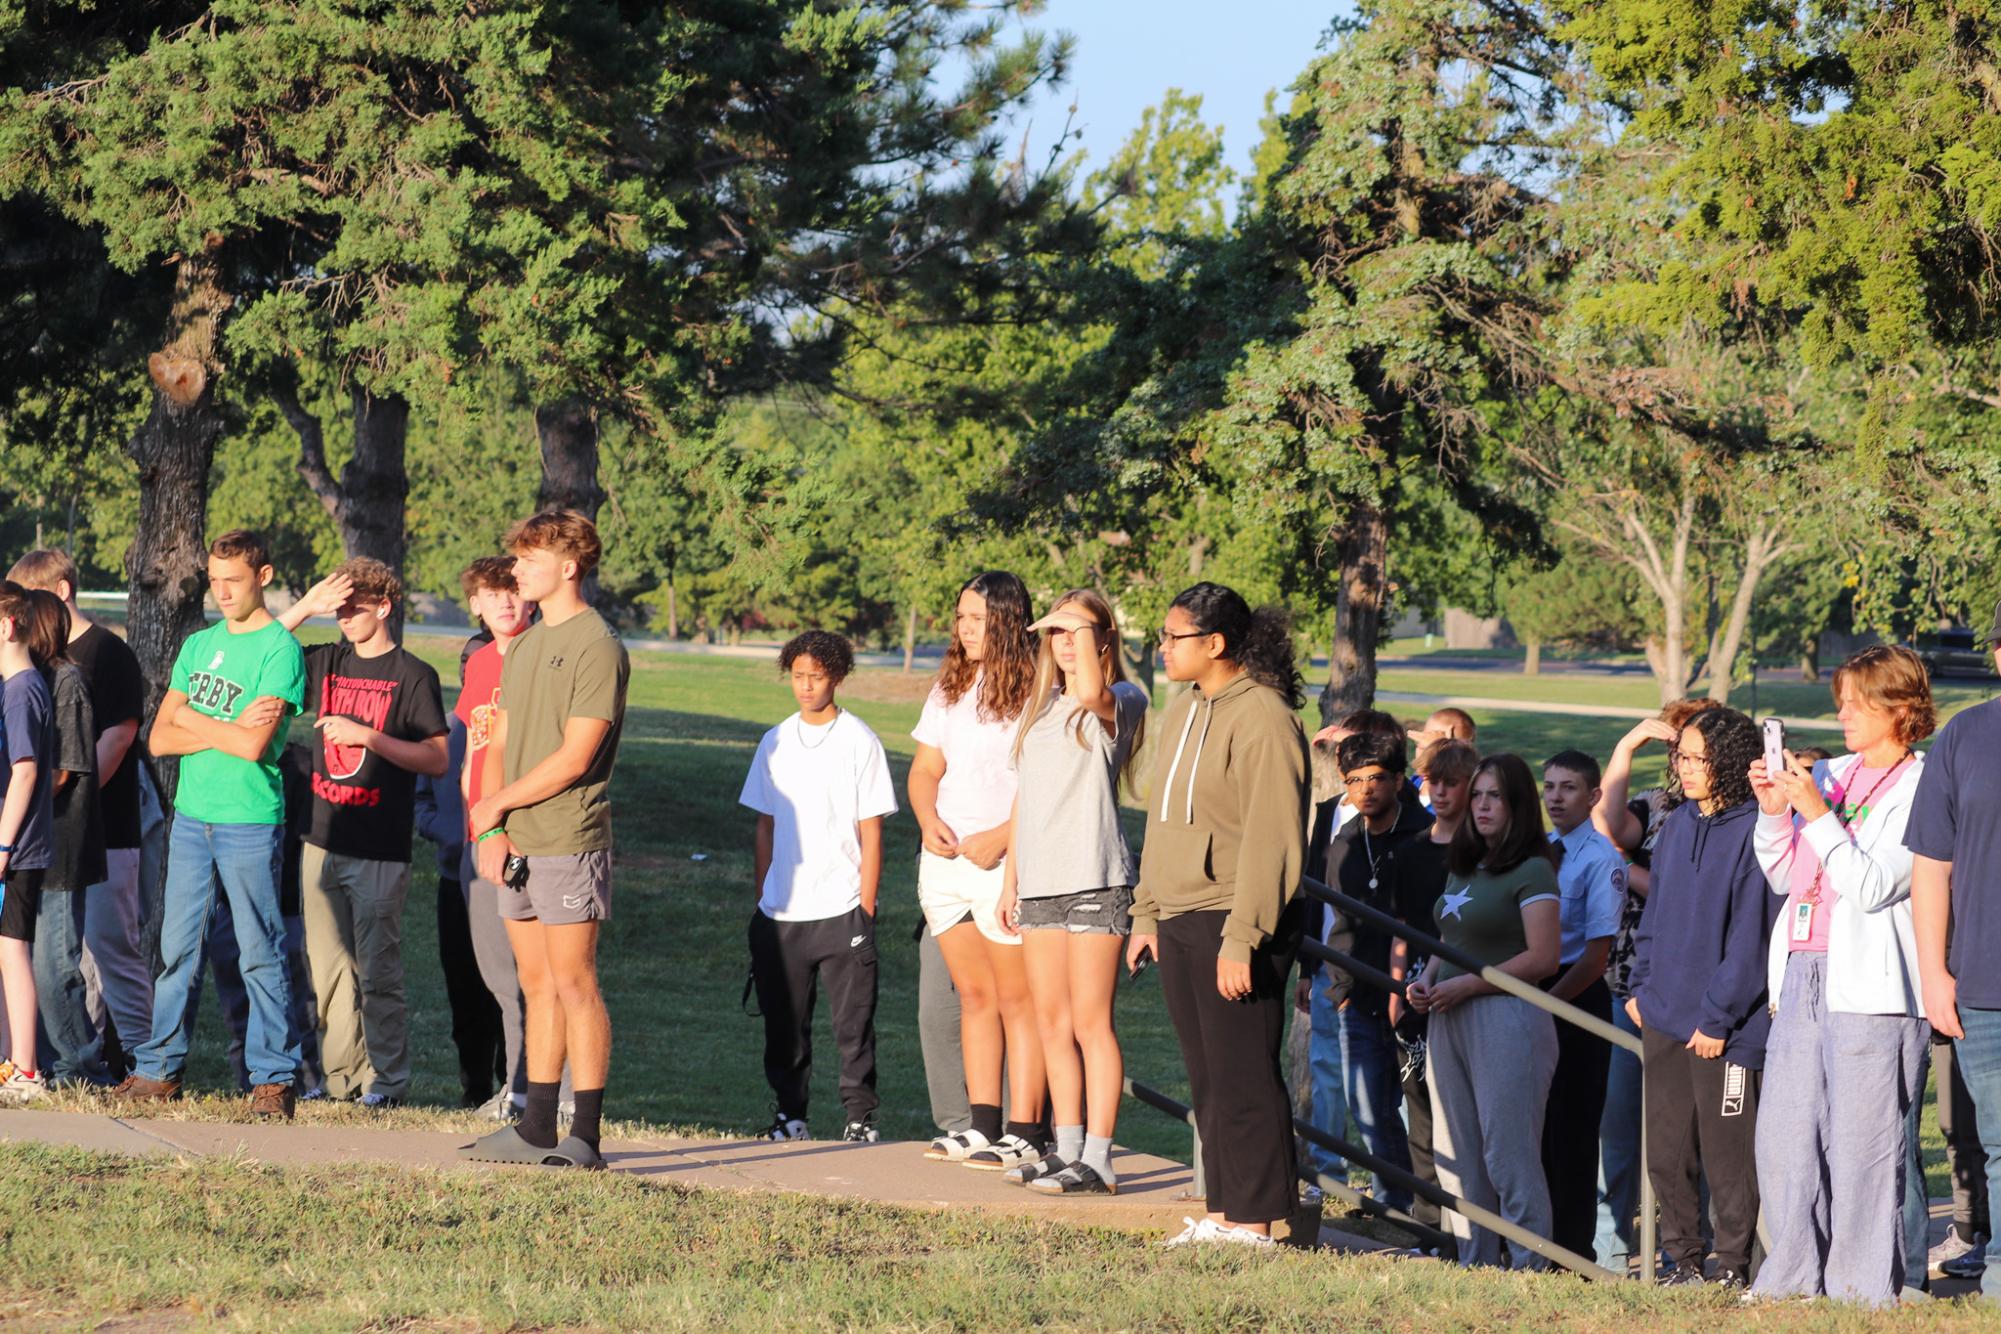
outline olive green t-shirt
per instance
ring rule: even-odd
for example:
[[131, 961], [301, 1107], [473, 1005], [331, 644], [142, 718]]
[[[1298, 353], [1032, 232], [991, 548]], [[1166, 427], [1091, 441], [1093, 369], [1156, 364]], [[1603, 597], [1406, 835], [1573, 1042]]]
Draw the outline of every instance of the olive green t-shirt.
[[581, 780], [536, 805], [513, 810], [504, 820], [509, 839], [524, 855], [552, 856], [610, 849], [612, 838], [608, 788], [621, 732], [629, 672], [627, 652], [611, 627], [594, 610], [586, 609], [558, 625], [538, 622], [509, 647], [502, 667], [500, 705], [505, 715], [504, 781], [514, 782], [560, 748], [566, 723], [572, 718], [601, 719], [611, 724]]
[[[1492, 968], [1528, 949], [1521, 911], [1523, 905], [1548, 900], [1561, 903], [1555, 866], [1543, 856], [1532, 856], [1518, 866], [1498, 874], [1479, 869], [1470, 877], [1450, 875], [1445, 892], [1436, 902], [1434, 913], [1440, 939]], [[1436, 980], [1442, 981], [1468, 971], [1442, 959]]]

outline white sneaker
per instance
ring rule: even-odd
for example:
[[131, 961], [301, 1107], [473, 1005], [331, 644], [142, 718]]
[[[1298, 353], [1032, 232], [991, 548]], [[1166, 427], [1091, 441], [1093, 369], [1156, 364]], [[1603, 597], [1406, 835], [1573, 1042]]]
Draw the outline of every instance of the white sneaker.
[[4, 1079], [0, 1079], [0, 1105], [16, 1107], [45, 1100], [50, 1096], [42, 1074], [24, 1072], [10, 1062], [0, 1063], [0, 1070], [4, 1070]]
[[1001, 1138], [984, 1148], [972, 1152], [962, 1161], [965, 1166], [978, 1170], [1001, 1171], [1038, 1162], [1044, 1157], [1042, 1151], [1030, 1142], [1016, 1135], [1004, 1134]]
[[1207, 1219], [1198, 1220], [1184, 1217], [1184, 1230], [1165, 1241], [1164, 1245], [1169, 1248], [1186, 1246], [1203, 1239], [1203, 1235], [1206, 1229], [1211, 1229], [1214, 1225]]
[[503, 1088], [475, 1110], [474, 1115], [480, 1118], [504, 1123], [518, 1119], [521, 1109], [515, 1104], [511, 1090]]
[[957, 1162], [962, 1162], [972, 1154], [989, 1147], [990, 1142], [980, 1131], [969, 1129], [964, 1131], [938, 1137], [931, 1142], [924, 1155], [927, 1159]]
[[1277, 1244], [1269, 1234], [1259, 1234], [1238, 1226], [1210, 1223], [1210, 1234], [1195, 1240], [1216, 1243], [1247, 1245], [1254, 1247], [1272, 1247]]

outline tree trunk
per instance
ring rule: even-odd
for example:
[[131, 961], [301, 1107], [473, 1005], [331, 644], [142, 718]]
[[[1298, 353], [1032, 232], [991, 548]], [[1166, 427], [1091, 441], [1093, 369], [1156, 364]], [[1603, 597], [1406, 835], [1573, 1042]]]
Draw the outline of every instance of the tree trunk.
[[[397, 395], [376, 398], [357, 386], [352, 393], [353, 453], [336, 481], [328, 464], [320, 420], [306, 411], [289, 385], [273, 389], [271, 397], [301, 439], [297, 471], [336, 525], [345, 558], [367, 557], [379, 560], [401, 575], [407, 555], [406, 505], [409, 487], [406, 460], [409, 411], [408, 401]], [[401, 636], [404, 608], [400, 602], [391, 615], [391, 633]]]
[[[145, 678], [144, 717], [146, 728], [167, 688], [173, 661], [185, 637], [203, 628], [206, 585], [206, 511], [210, 466], [223, 423], [214, 388], [220, 375], [221, 324], [231, 303], [212, 258], [200, 256], [180, 261], [164, 345], [147, 360], [155, 390], [150, 412], [126, 445], [137, 466], [140, 502], [134, 538], [124, 557], [129, 583], [127, 639], [139, 660]], [[171, 807], [177, 780], [176, 763], [155, 761], [155, 778], [163, 801]]]
[[1329, 679], [1321, 694], [1320, 711], [1323, 724], [1332, 723], [1354, 711], [1373, 705], [1376, 679], [1376, 651], [1387, 586], [1386, 570], [1388, 537], [1387, 515], [1374, 504], [1358, 503], [1340, 544], [1341, 566], [1336, 608], [1336, 634], [1330, 650]]
[[907, 674], [913, 670], [918, 618], [918, 611], [914, 601], [906, 610], [903, 640], [903, 672]]
[[544, 472], [538, 494], [538, 505], [540, 509], [572, 508], [595, 521], [605, 496], [599, 484], [599, 434], [596, 414], [587, 402], [574, 398], [536, 406], [535, 417]]
[[679, 636], [677, 591], [671, 575], [666, 587], [666, 626], [667, 638], [671, 641], [677, 641]]
[[1735, 660], [1743, 644], [1753, 600], [1764, 574], [1789, 551], [1782, 539], [1768, 528], [1762, 527], [1753, 531], [1745, 544], [1743, 565], [1730, 609], [1709, 665], [1711, 682], [1708, 698], [1727, 704], [1732, 687]]
[[1540, 674], [1542, 643], [1538, 640], [1530, 640], [1525, 642], [1525, 653], [1523, 671], [1525, 675], [1535, 676]]
[[1802, 682], [1807, 683], [1818, 683], [1820, 679], [1819, 656], [1819, 637], [1815, 636], [1808, 639], [1802, 653], [1800, 664]]

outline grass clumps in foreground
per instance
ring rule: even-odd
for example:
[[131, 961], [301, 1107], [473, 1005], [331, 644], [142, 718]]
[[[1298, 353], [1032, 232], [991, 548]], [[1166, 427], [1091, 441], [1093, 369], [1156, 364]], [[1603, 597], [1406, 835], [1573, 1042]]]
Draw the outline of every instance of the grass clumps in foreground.
[[1728, 1295], [1594, 1286], [1566, 1278], [1464, 1273], [1441, 1265], [1304, 1253], [1166, 1252], [1148, 1238], [963, 1212], [935, 1214], [790, 1196], [683, 1190], [615, 1174], [431, 1173], [376, 1167], [289, 1171], [229, 1160], [140, 1160], [31, 1146], [0, 1146], [0, 1234], [15, 1282], [0, 1315], [33, 1326], [135, 1316], [149, 1327], [191, 1318], [256, 1330], [386, 1328], [1013, 1328], [1040, 1324], [1064, 1328], [1461, 1329], [1514, 1327], [1677, 1331], [1720, 1321], [1753, 1330], [1988, 1327], [1985, 1313], [1943, 1304], [1881, 1316], [1818, 1305], [1739, 1312]]

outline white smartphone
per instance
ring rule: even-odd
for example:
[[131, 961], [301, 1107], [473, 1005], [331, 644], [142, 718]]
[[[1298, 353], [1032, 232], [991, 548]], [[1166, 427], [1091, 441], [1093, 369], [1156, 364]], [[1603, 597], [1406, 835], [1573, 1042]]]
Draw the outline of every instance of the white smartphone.
[[1769, 717], [1762, 721], [1763, 752], [1768, 775], [1774, 778], [1785, 770], [1785, 753], [1786, 745], [1785, 726], [1781, 718]]

